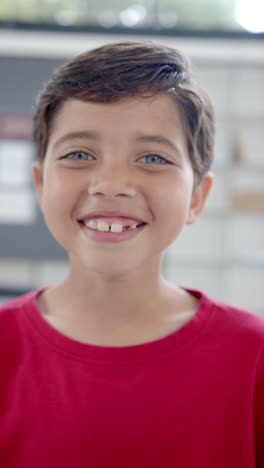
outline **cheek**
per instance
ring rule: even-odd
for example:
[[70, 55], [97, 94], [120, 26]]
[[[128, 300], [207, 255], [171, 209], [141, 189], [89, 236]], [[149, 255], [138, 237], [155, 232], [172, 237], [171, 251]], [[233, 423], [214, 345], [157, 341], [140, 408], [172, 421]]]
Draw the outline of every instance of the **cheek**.
[[53, 180], [52, 183], [47, 184], [43, 192], [42, 205], [42, 211], [47, 224], [50, 230], [56, 229], [57, 230], [62, 228], [68, 220], [69, 221], [72, 216], [73, 207], [74, 199], [72, 191], [72, 187], [69, 183], [69, 187], [66, 191], [64, 185], [62, 185], [60, 180]]
[[56, 167], [50, 170], [48, 168], [45, 174], [44, 185], [44, 198], [46, 205], [46, 209], [58, 208], [62, 211], [68, 207], [70, 200], [74, 201], [74, 193], [77, 193], [76, 188], [75, 179], [68, 174], [61, 171], [56, 170]]
[[156, 231], [163, 243], [165, 248], [172, 244], [181, 233], [185, 226], [188, 219], [190, 202], [191, 200], [191, 187], [187, 184], [183, 184], [174, 180], [172, 184], [168, 184], [165, 188], [156, 192], [156, 204], [157, 212], [159, 215], [156, 220], [158, 229]]
[[162, 219], [173, 222], [174, 219], [178, 220], [185, 219], [186, 215], [188, 211], [191, 199], [191, 188], [188, 184], [184, 184], [174, 179], [171, 183], [164, 183], [164, 186], [155, 192], [153, 199], [153, 203], [155, 203]]

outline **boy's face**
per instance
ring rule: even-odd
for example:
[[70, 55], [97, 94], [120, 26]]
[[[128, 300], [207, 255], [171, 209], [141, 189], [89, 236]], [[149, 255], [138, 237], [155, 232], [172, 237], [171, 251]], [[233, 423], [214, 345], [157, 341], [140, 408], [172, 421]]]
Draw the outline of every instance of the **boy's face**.
[[[168, 95], [160, 95], [154, 98], [130, 98], [108, 104], [86, 102], [72, 99], [65, 102], [54, 120], [43, 167], [36, 162], [33, 167], [33, 175], [39, 203], [50, 231], [57, 240], [70, 254], [71, 260], [81, 266], [87, 271], [110, 275], [127, 273], [149, 263], [160, 265], [164, 250], [175, 240], [185, 225], [193, 223], [200, 212], [212, 183], [211, 176], [207, 175], [193, 192], [194, 176], [187, 149], [187, 142], [180, 114], [172, 97]], [[147, 224], [130, 239], [117, 242], [103, 242], [92, 239], [87, 235], [88, 229], [81, 221], [92, 213], [105, 211], [118, 211], [129, 218], [136, 217]]]

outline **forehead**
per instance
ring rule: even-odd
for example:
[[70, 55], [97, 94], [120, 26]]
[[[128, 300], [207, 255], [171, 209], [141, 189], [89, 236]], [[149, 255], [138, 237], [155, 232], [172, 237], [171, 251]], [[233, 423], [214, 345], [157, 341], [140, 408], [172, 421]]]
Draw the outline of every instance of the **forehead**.
[[134, 120], [135, 126], [142, 115], [154, 123], [157, 121], [160, 124], [165, 121], [175, 126], [175, 123], [180, 124], [182, 119], [180, 109], [175, 96], [164, 94], [149, 98], [143, 97], [131, 97], [122, 99], [108, 103], [93, 102], [76, 99], [68, 99], [63, 103], [55, 117], [53, 127], [55, 130], [58, 125], [65, 125], [69, 124], [74, 125], [84, 118], [88, 123], [92, 123], [96, 117], [100, 117], [103, 121], [111, 119], [115, 119], [124, 122], [124, 118]]
[[100, 138], [132, 138], [132, 135], [141, 132], [154, 134], [158, 134], [174, 138], [185, 138], [184, 126], [180, 108], [175, 97], [167, 94], [162, 94], [151, 98], [133, 97], [123, 99], [109, 103], [102, 103], [86, 101], [75, 99], [69, 99], [64, 102], [54, 118], [51, 129], [49, 143], [53, 143], [64, 134], [69, 134], [90, 130]]

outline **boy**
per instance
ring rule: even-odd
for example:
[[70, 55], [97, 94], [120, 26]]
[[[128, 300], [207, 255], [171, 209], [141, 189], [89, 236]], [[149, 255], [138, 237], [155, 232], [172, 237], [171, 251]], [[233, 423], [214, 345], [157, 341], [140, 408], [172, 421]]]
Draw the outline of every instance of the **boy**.
[[201, 212], [212, 185], [211, 165], [213, 152], [214, 117], [209, 98], [192, 79], [189, 63], [181, 53], [173, 49], [147, 42], [127, 42], [109, 44], [83, 54], [70, 61], [55, 73], [39, 97], [34, 120], [34, 136], [39, 160], [33, 165], [33, 177], [39, 204], [51, 233], [69, 253], [69, 274], [61, 284], [29, 293], [1, 307], [0, 320], [2, 359], [0, 398], [1, 411], [0, 432], [0, 451], [1, 467], [10, 468], [87, 468], [103, 467], [126, 468], [145, 467], [158, 468], [264, 468], [264, 319], [213, 300], [202, 293], [178, 287], [162, 278], [161, 268], [164, 251], [177, 237], [186, 224], [193, 224]]

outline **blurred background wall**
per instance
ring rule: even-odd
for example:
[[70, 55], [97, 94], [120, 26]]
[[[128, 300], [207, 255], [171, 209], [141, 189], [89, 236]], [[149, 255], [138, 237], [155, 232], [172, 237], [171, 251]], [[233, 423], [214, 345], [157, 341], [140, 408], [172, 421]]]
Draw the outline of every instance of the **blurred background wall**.
[[31, 180], [31, 165], [34, 158], [34, 150], [31, 140], [31, 118], [37, 93], [55, 68], [69, 58], [85, 50], [110, 42], [124, 40], [152, 40], [180, 49], [191, 58], [196, 76], [212, 97], [216, 109], [217, 127], [214, 167], [215, 185], [205, 210], [197, 224], [185, 228], [175, 243], [168, 248], [164, 264], [164, 276], [174, 283], [203, 290], [215, 298], [246, 308], [257, 314], [264, 315], [264, 290], [262, 286], [264, 267], [264, 95], [264, 25], [260, 23], [264, 16], [251, 1], [251, 15], [241, 8], [250, 3], [245, 1], [220, 1], [201, 0], [194, 2], [172, 1], [75, 1], [71, 0], [30, 2], [12, 1], [2, 1], [0, 8], [0, 267], [0, 303], [27, 290], [59, 282], [67, 274], [67, 256], [52, 238], [45, 226], [37, 206]]

